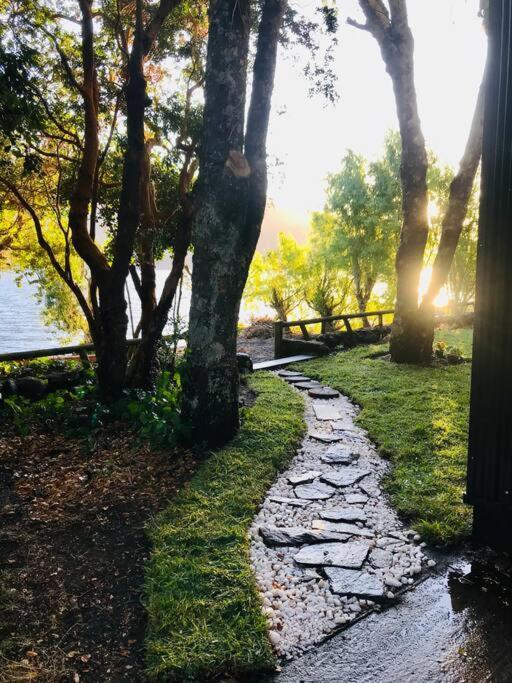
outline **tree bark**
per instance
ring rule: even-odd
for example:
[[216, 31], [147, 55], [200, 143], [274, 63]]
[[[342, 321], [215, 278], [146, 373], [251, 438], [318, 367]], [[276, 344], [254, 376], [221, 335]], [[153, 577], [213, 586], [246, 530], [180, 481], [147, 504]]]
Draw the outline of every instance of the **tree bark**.
[[250, 21], [250, 4], [248, 0], [212, 0], [210, 7], [210, 24], [205, 89], [204, 132], [200, 155], [197, 214], [193, 231], [194, 252], [189, 333], [189, 353], [183, 407], [184, 414], [189, 421], [194, 439], [218, 446], [231, 438], [239, 427], [239, 382], [236, 355], [237, 326], [240, 302], [259, 234], [265, 206], [267, 181], [266, 143], [279, 33], [285, 6], [284, 0], [265, 0], [259, 29], [251, 99], [245, 141], [243, 136]]

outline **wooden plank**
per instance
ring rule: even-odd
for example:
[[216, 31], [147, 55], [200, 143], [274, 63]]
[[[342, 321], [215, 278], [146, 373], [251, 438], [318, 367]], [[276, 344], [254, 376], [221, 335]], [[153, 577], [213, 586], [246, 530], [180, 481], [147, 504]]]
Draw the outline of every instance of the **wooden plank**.
[[313, 359], [316, 356], [310, 355], [298, 355], [262, 362], [254, 363], [253, 368], [255, 371], [262, 370], [268, 370], [277, 369], [285, 366], [292, 363], [301, 362]]
[[300, 328], [302, 332], [303, 338], [307, 341], [311, 340], [310, 339], [309, 333], [308, 333], [306, 325], [304, 323], [300, 323]]
[[347, 319], [355, 319], [367, 317], [373, 317], [381, 315], [389, 315], [394, 314], [394, 309], [389, 309], [385, 310], [373, 311], [348, 314], [343, 314], [309, 319], [281, 322], [282, 328], [297, 327], [303, 324], [307, 325], [312, 324], [316, 324], [324, 322], [330, 322]]

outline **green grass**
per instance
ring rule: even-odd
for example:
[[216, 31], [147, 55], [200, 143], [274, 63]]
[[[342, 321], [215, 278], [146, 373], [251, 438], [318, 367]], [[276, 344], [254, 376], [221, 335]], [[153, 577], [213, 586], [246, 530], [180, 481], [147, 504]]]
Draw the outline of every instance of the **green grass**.
[[151, 530], [153, 551], [146, 575], [145, 593], [149, 624], [147, 640], [147, 667], [149, 677], [161, 680], [187, 680], [200, 681], [223, 672], [242, 673], [272, 666], [274, 662], [250, 564], [248, 530], [258, 506], [276, 475], [292, 458], [304, 431], [302, 398], [282, 381], [267, 373], [259, 373], [249, 379], [250, 386], [258, 393], [255, 405], [245, 411], [242, 429], [233, 442], [204, 462], [190, 483], [157, 519]]
[[[369, 354], [386, 349], [384, 345], [369, 347], [359, 347], [350, 351], [300, 364], [300, 370], [351, 397], [362, 409], [358, 419], [385, 456], [393, 462], [393, 469], [385, 484], [395, 507], [427, 539], [434, 542], [451, 543], [459, 541], [469, 534], [471, 518], [470, 509], [462, 503], [462, 497], [465, 487], [470, 378], [470, 364], [429, 368], [393, 364], [388, 360], [368, 358]], [[465, 357], [471, 357], [472, 330], [462, 329], [453, 331], [440, 331], [435, 338], [461, 349]]]

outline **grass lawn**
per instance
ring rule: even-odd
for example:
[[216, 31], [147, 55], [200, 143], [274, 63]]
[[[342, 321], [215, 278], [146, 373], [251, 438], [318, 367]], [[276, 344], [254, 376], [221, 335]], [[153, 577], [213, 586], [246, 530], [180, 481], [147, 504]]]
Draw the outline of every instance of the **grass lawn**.
[[[358, 421], [393, 464], [393, 470], [386, 482], [386, 487], [397, 510], [428, 540], [445, 543], [457, 542], [470, 532], [471, 510], [461, 502], [465, 488], [466, 458], [470, 379], [470, 363], [455, 366], [421, 367], [393, 364], [387, 360], [367, 358], [371, 354], [386, 348], [382, 345], [361, 347], [300, 365], [300, 370], [349, 396], [362, 408]], [[461, 349], [465, 357], [471, 357], [472, 330], [462, 329], [453, 331], [438, 331], [436, 338]]]
[[149, 677], [167, 680], [204, 680], [208, 677], [223, 672], [243, 673], [272, 665], [274, 661], [250, 563], [248, 530], [258, 506], [276, 475], [292, 458], [304, 431], [302, 397], [282, 381], [267, 373], [258, 373], [248, 380], [257, 395], [256, 403], [246, 410], [240, 433], [232, 443], [205, 460], [191, 481], [156, 520], [151, 530], [153, 549], [146, 576], [145, 599], [148, 612], [147, 664]]

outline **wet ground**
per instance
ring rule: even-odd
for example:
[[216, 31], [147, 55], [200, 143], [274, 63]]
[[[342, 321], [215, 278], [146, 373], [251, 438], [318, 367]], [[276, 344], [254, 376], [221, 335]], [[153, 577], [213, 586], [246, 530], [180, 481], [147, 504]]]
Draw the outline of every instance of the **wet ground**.
[[494, 560], [491, 565], [482, 565], [478, 559], [468, 554], [463, 557], [439, 556], [437, 570], [413, 590], [404, 594], [395, 605], [378, 614], [373, 614], [282, 668], [282, 672], [265, 680], [275, 683], [337, 682], [348, 683], [446, 683], [512, 683], [512, 610], [510, 598], [510, 564], [506, 561], [497, 573]]

